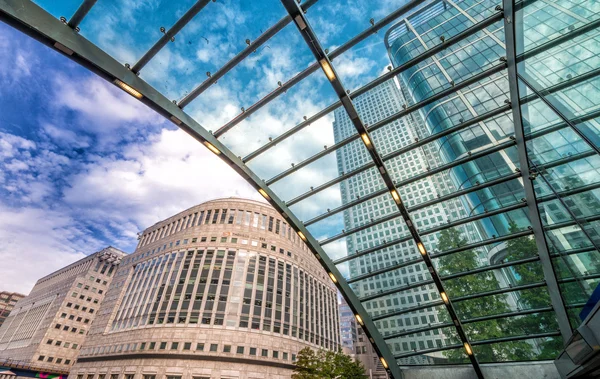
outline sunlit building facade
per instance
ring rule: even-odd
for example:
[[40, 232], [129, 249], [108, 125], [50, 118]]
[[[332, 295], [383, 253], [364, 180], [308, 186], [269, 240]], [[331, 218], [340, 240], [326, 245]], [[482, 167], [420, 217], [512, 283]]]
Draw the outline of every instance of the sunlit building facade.
[[17, 302], [25, 296], [19, 293], [13, 292], [2, 291], [0, 294], [0, 327], [7, 318]]
[[292, 232], [286, 220], [267, 204], [243, 199], [230, 198], [207, 202], [189, 209], [156, 224], [142, 232], [137, 250], [124, 261], [108, 294], [107, 304], [101, 309], [76, 365], [70, 373], [71, 378], [146, 377], [187, 379], [196, 378], [289, 378], [298, 353], [303, 347], [337, 350], [340, 346], [340, 326], [336, 291], [325, 272], [297, 234]]
[[0, 329], [0, 360], [9, 359], [16, 363], [44, 368], [51, 372], [68, 372], [78, 357], [82, 346], [105, 298], [119, 264], [125, 253], [113, 247], [108, 247], [44, 277], [37, 281], [30, 294], [17, 302], [14, 308]]

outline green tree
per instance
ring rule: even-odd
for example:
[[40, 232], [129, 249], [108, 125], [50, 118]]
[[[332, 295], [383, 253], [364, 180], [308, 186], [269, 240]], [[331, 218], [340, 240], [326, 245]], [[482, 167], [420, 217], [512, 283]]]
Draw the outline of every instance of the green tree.
[[362, 363], [339, 351], [336, 352], [327, 350], [321, 350], [315, 351], [308, 347], [301, 350], [298, 355], [292, 379], [332, 379], [336, 378], [343, 379], [365, 379], [365, 370]]
[[[559, 330], [554, 312], [543, 312], [515, 319], [513, 322], [513, 326], [516, 330], [520, 330], [524, 333], [539, 333]], [[527, 258], [537, 255], [537, 247], [534, 239], [527, 236], [507, 241], [507, 253], [506, 260], [510, 261]], [[528, 309], [548, 307], [551, 303], [550, 297], [546, 288], [539, 288], [539, 289], [520, 291], [519, 296], [519, 301], [522, 307]], [[543, 270], [540, 264], [535, 264], [531, 265], [514, 265], [513, 269], [520, 284], [539, 282], [544, 280]], [[553, 338], [540, 343], [540, 354], [537, 358], [541, 359], [545, 358], [552, 359], [556, 357], [562, 349], [562, 340], [559, 338]], [[519, 228], [515, 222], [509, 223], [509, 230], [511, 234], [518, 232]]]
[[[475, 294], [494, 290], [501, 287], [493, 271], [487, 271], [444, 281], [445, 290], [451, 298]], [[514, 341], [506, 343], [481, 345], [476, 348], [477, 357], [482, 362], [494, 362], [506, 360], [523, 360], [531, 357], [533, 348], [528, 342]], [[501, 294], [462, 301], [454, 305], [456, 311], [461, 319], [466, 319], [495, 314], [505, 313], [510, 311], [505, 295]], [[474, 323], [464, 324], [465, 330], [471, 341], [493, 339], [507, 336], [511, 334], [511, 321], [505, 318], [501, 318]], [[465, 272], [479, 267], [477, 251], [469, 249], [461, 252], [440, 257], [438, 269], [441, 276]], [[449, 228], [441, 232], [438, 242], [437, 250], [444, 251], [461, 247], [467, 244], [460, 231], [454, 228]], [[452, 363], [465, 360], [465, 355], [462, 349], [444, 351], [444, 353]], [[442, 321], [451, 321], [448, 313], [442, 312]], [[459, 343], [459, 339], [455, 338], [448, 341], [452, 343]]]

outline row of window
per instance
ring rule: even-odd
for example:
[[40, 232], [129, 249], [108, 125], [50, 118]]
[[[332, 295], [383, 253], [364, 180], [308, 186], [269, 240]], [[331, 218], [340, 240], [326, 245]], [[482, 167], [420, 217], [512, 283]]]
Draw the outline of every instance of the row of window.
[[202, 250], [166, 254], [144, 262], [135, 267], [117, 314], [113, 322], [112, 331], [149, 324], [194, 324], [235, 326], [284, 334], [329, 348], [337, 344], [336, 319], [337, 308], [335, 294], [323, 284], [303, 270], [285, 261], [248, 251]]
[[82, 316], [76, 316], [72, 314], [68, 315], [67, 313], [62, 313], [60, 316], [60, 318], [68, 318], [68, 320], [79, 322], [84, 322], [82, 323], [88, 324], [90, 321], [90, 319], [81, 317]]
[[65, 348], [77, 349], [78, 348], [78, 344], [77, 343], [63, 342], [59, 340], [54, 341], [53, 339], [48, 339], [46, 342], [47, 345], [52, 345]]
[[46, 362], [50, 363], [59, 364], [69, 365], [71, 364], [71, 360], [69, 359], [57, 358], [49, 356], [47, 357], [43, 355], [39, 355], [41, 356], [38, 356], [38, 361]]
[[93, 298], [88, 296], [86, 299], [86, 296], [82, 294], [80, 296], [77, 292], [72, 292], [71, 297], [76, 297], [79, 295], [79, 299], [82, 300], [84, 300], [88, 302], [92, 302], [92, 300], [94, 304], [98, 304], [99, 303], [99, 299], [95, 298], [93, 299], [91, 299]]
[[71, 327], [68, 325], [56, 324], [55, 327], [55, 329], [61, 329], [61, 327], [63, 331], [69, 331], [73, 333], [77, 333], [79, 330], [79, 334], [85, 334], [85, 329], [81, 328], [82, 329], [79, 329], [75, 327]]
[[[123, 374], [121, 379], [156, 379], [156, 374], [141, 374], [142, 378], [134, 378], [137, 376], [134, 374]], [[178, 375], [165, 375], [163, 379], [182, 379], [182, 376]], [[119, 379], [120, 374], [109, 374], [109, 379]], [[85, 379], [95, 379], [95, 373], [85, 375]], [[192, 379], [210, 379], [210, 377], [202, 376], [192, 376]], [[97, 379], [106, 379], [107, 374], [98, 374]], [[84, 374], [78, 374], [76, 379], [84, 379]]]
[[[78, 283], [77, 286], [77, 288], [83, 288], [83, 290], [90, 290], [90, 286], [89, 285], [85, 285], [82, 283]], [[98, 289], [95, 287], [91, 287], [91, 292], [101, 294], [103, 294], [104, 291], [102, 289]], [[99, 284], [100, 283], [100, 279], [99, 278], [95, 280], [97, 280]], [[104, 285], [106, 285], [108, 281], [104, 281]]]
[[[143, 258], [168, 249], [182, 245], [187, 245], [188, 243], [197, 243], [199, 238], [192, 238], [190, 242], [190, 239], [177, 240], [177, 241], [169, 243], [137, 256], [130, 257], [124, 260], [124, 264], [137, 261]], [[259, 242], [255, 240], [241, 239], [234, 237], [229, 238], [225, 236], [219, 239], [220, 243], [226, 243], [228, 242], [232, 244], [250, 245], [257, 248], [259, 245], [263, 249], [269, 249], [272, 251], [277, 251], [277, 247], [274, 245], [269, 245], [264, 242]], [[293, 255], [291, 251], [287, 251], [282, 248], [279, 248], [279, 254], [285, 254], [290, 257]], [[200, 237], [200, 243], [209, 242], [208, 237]], [[210, 238], [210, 242], [217, 242], [219, 237], [212, 236]]]
[[[280, 359], [286, 361], [290, 359], [290, 353], [276, 350], [260, 349], [255, 347], [237, 346], [226, 344], [220, 346], [216, 343], [212, 344], [185, 342], [164, 342], [147, 342], [117, 345], [84, 349], [84, 354], [100, 354], [119, 353], [139, 351], [152, 351], [156, 350], [167, 351], [185, 351], [234, 353], [240, 355], [244, 355], [265, 357], [275, 359]], [[296, 359], [296, 354], [291, 354], [291, 359], [293, 363]]]
[[144, 246], [180, 231], [188, 228], [205, 224], [233, 224], [249, 226], [263, 230], [267, 230], [286, 237], [294, 242], [298, 242], [296, 235], [287, 223], [277, 218], [256, 212], [232, 209], [216, 209], [211, 210], [196, 212], [145, 234], [141, 238], [139, 247]]
[[73, 304], [72, 302], [68, 302], [66, 305], [66, 307], [71, 308], [71, 307], [76, 310], [82, 309], [80, 310], [85, 311], [86, 311], [93, 314], [95, 312], [94, 308], [82, 307], [78, 304]]

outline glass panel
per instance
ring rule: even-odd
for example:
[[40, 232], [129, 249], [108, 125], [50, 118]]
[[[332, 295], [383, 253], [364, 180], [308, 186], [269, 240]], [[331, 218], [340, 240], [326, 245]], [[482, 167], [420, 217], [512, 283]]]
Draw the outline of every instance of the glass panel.
[[535, 338], [518, 341], [501, 342], [489, 344], [473, 346], [473, 351], [481, 363], [494, 362], [523, 361], [532, 360], [551, 360], [555, 359], [557, 355], [563, 348], [563, 340], [558, 336], [553, 337]]
[[[600, 17], [600, 8], [593, 2], [585, 2], [566, 0], [553, 1], [547, 0], [539, 0], [530, 2], [523, 8], [517, 11], [516, 17], [518, 38], [517, 39], [517, 52], [519, 53], [531, 51], [535, 48], [575, 30], [583, 25]], [[575, 38], [568, 43], [574, 47], [580, 40]], [[548, 52], [547, 56], [553, 54]]]
[[66, 0], [62, 1], [48, 0], [35, 0], [34, 2], [52, 15], [57, 18], [64, 17], [68, 20], [70, 20], [72, 16], [81, 4], [83, 0]]
[[[451, 349], [439, 351], [427, 351], [430, 350], [442, 349], [450, 346], [454, 346], [460, 341], [454, 327], [445, 327], [413, 334], [407, 336], [386, 340], [386, 342], [391, 348], [393, 354], [400, 357], [407, 354], [412, 356], [397, 359], [398, 364], [434, 364], [455, 363], [462, 362], [465, 357], [464, 353], [464, 349]], [[424, 315], [418, 316], [406, 317], [403, 321], [413, 320], [417, 321], [427, 317]], [[379, 326], [384, 330], [386, 329], [380, 324]]]

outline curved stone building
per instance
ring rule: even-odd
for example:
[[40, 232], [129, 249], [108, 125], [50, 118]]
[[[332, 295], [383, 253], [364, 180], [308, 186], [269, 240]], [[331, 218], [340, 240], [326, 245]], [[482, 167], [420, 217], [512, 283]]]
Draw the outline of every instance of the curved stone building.
[[70, 374], [71, 379], [128, 379], [289, 378], [298, 352], [305, 347], [335, 349], [339, 348], [339, 319], [335, 287], [316, 259], [282, 216], [268, 205], [257, 201], [230, 198], [210, 201], [189, 209], [154, 225], [142, 233], [137, 250], [123, 261], [77, 361]]

